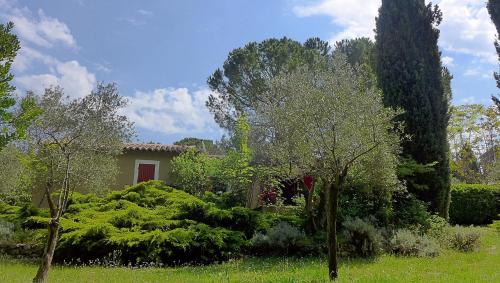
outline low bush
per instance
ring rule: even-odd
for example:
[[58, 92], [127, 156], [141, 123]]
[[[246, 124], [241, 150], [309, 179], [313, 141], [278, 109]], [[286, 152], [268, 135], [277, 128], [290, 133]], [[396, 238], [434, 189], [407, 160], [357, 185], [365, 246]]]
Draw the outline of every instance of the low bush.
[[315, 243], [314, 239], [306, 237], [305, 233], [301, 229], [286, 222], [279, 222], [278, 224], [272, 227], [265, 232], [257, 232], [250, 240], [250, 253], [258, 255], [302, 255], [318, 253], [321, 247]]
[[2, 219], [0, 219], [0, 241], [6, 241], [10, 240], [14, 231], [14, 224], [12, 224], [12, 223]]
[[[495, 229], [499, 232], [500, 232], [500, 220], [496, 220], [498, 221], [494, 221], [491, 225], [491, 227]], [[497, 218], [500, 219], [500, 215], [498, 215]]]
[[[157, 264], [206, 263], [225, 260], [239, 256], [251, 237], [257, 232], [265, 232], [282, 221], [301, 228], [304, 221], [293, 212], [287, 213], [256, 211], [241, 207], [235, 207], [224, 209], [211, 202], [205, 201], [183, 191], [166, 186], [160, 182], [152, 181], [133, 186], [121, 191], [112, 192], [105, 198], [74, 193], [64, 216], [61, 220], [61, 233], [54, 260], [61, 262], [66, 261], [94, 262], [105, 257], [121, 255], [116, 261], [140, 265], [146, 262]], [[29, 207], [18, 207], [0, 204], [0, 217], [11, 223], [17, 223], [14, 235], [18, 240], [27, 242], [31, 239], [41, 239], [45, 235], [49, 216], [46, 210], [40, 210]]]
[[[133, 186], [121, 191], [113, 192], [104, 198], [75, 193], [64, 217], [61, 221], [61, 234], [54, 260], [69, 262], [94, 262], [105, 257], [121, 257], [115, 260], [127, 264], [140, 265], [146, 262], [161, 265], [172, 265], [186, 263], [208, 263], [226, 260], [239, 255], [241, 248], [246, 245], [248, 239], [259, 225], [256, 213], [244, 208], [221, 209], [190, 194], [167, 186], [155, 180]], [[47, 218], [43, 216], [30, 216], [25, 222], [25, 227], [33, 229], [45, 228], [48, 222]]]
[[399, 190], [394, 192], [392, 204], [393, 206], [392, 222], [396, 227], [401, 228], [412, 228], [416, 227], [421, 228], [425, 230], [429, 228], [429, 220], [431, 215], [428, 211], [428, 205], [422, 201], [417, 199], [414, 195], [410, 193], [405, 190]]
[[451, 228], [448, 222], [443, 218], [437, 215], [432, 215], [429, 219], [428, 223], [429, 223], [428, 229], [426, 230], [425, 231], [427, 235], [435, 239], [443, 246], [448, 246], [449, 241], [449, 237], [451, 233]]
[[451, 192], [451, 201], [449, 214], [451, 223], [463, 225], [477, 225], [490, 224], [500, 212], [500, 185], [465, 184], [453, 184]]
[[363, 218], [369, 215], [373, 217], [374, 222], [381, 226], [389, 224], [392, 211], [391, 196], [392, 193], [387, 189], [374, 187], [373, 185], [360, 183], [354, 183], [347, 186], [340, 196], [339, 205], [340, 203], [339, 214], [339, 223], [341, 223], [345, 220], [352, 218]]
[[349, 256], [360, 257], [372, 257], [381, 253], [382, 249], [382, 238], [381, 234], [371, 223], [358, 218], [349, 218], [342, 223], [344, 240], [342, 244], [341, 250]]
[[476, 228], [472, 227], [464, 227], [456, 226], [452, 228], [450, 237], [449, 239], [450, 247], [456, 250], [464, 252], [470, 252], [475, 250], [479, 247], [480, 243], [481, 234]]
[[397, 255], [404, 256], [430, 257], [434, 257], [439, 255], [440, 251], [439, 245], [431, 238], [425, 235], [420, 235], [412, 231], [405, 229], [397, 230], [390, 241], [390, 252]]

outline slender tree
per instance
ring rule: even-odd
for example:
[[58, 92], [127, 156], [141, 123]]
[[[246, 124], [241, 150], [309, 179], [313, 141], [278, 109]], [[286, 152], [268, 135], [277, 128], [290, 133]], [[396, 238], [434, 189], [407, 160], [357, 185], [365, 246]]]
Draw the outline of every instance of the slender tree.
[[50, 213], [50, 221], [48, 225], [48, 237], [40, 265], [33, 282], [46, 282], [49, 270], [58, 240], [61, 219], [65, 212], [71, 195], [75, 188], [81, 188], [101, 190], [114, 180], [117, 169], [117, 163], [114, 156], [120, 153], [124, 142], [128, 141], [131, 137], [132, 133], [131, 123], [125, 117], [118, 114], [118, 110], [125, 105], [125, 101], [118, 93], [115, 84], [105, 85], [99, 84], [96, 90], [84, 98], [76, 100], [68, 100], [60, 88], [47, 89], [38, 104], [44, 113], [33, 123], [29, 130], [28, 146], [32, 159], [31, 170], [33, 175], [34, 189], [42, 191], [47, 201]]
[[403, 155], [408, 156], [422, 164], [428, 164], [437, 161], [433, 172], [424, 173], [417, 176], [419, 186], [409, 186], [409, 190], [431, 204], [431, 209], [439, 213], [444, 217], [448, 217], [447, 208], [449, 204], [450, 181], [449, 172], [449, 148], [447, 140], [448, 111], [450, 94], [445, 91], [443, 81], [443, 69], [437, 44], [439, 36], [437, 26], [441, 22], [442, 14], [437, 6], [426, 5], [424, 0], [383, 0], [376, 23], [377, 78], [384, 95], [384, 102], [386, 106], [402, 108], [405, 112], [397, 119], [405, 122], [405, 132], [411, 135], [411, 139], [403, 142]]
[[395, 127], [392, 121], [396, 114], [394, 110], [383, 107], [381, 92], [377, 89], [375, 84], [368, 81], [371, 76], [362, 68], [353, 68], [347, 63], [345, 56], [337, 55], [329, 64], [328, 70], [319, 70], [312, 72], [307, 69], [301, 68], [292, 73], [279, 75], [273, 81], [268, 96], [257, 108], [255, 119], [260, 119], [255, 124], [265, 129], [267, 141], [266, 150], [274, 163], [293, 167], [296, 172], [308, 172], [320, 177], [325, 186], [327, 199], [327, 238], [329, 277], [334, 280], [338, 275], [337, 248], [337, 215], [339, 196], [346, 185], [348, 178], [362, 176], [368, 180], [393, 188], [397, 186], [396, 167], [397, 153], [399, 149], [399, 135], [391, 131]]
[[[495, 46], [497, 53], [497, 55], [500, 62], [500, 27], [500, 1], [498, 0], [488, 0], [487, 4], [487, 8], [497, 31], [497, 38], [495, 42]], [[492, 94], [492, 99], [496, 105], [499, 111], [500, 111], [500, 99], [493, 95]], [[500, 75], [497, 71], [494, 74], [497, 84], [497, 88], [500, 88]]]

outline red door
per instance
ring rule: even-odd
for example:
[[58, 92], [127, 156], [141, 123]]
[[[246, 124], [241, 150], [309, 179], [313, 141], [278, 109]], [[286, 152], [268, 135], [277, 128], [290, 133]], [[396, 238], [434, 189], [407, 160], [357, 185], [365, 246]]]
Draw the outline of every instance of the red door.
[[152, 180], [156, 179], [155, 178], [155, 165], [153, 164], [139, 164], [138, 169], [138, 174], [137, 183]]

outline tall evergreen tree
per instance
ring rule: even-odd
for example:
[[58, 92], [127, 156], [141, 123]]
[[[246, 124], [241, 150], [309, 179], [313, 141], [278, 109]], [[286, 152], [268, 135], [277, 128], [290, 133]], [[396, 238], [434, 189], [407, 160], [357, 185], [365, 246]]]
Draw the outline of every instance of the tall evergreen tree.
[[403, 154], [410, 157], [419, 163], [426, 164], [437, 161], [433, 171], [416, 175], [417, 182], [408, 183], [409, 190], [421, 199], [430, 203], [432, 210], [446, 217], [449, 204], [450, 178], [449, 159], [449, 147], [447, 139], [447, 128], [449, 117], [448, 109], [449, 105], [449, 93], [445, 90], [448, 78], [443, 70], [438, 47], [439, 30], [437, 28], [442, 19], [442, 14], [438, 7], [430, 4], [426, 5], [424, 0], [383, 0], [376, 23], [377, 73], [379, 84], [384, 93], [384, 103], [388, 106], [402, 108], [405, 112], [399, 118], [405, 125], [406, 133], [412, 136], [403, 143]]
[[[500, 38], [500, 0], [488, 0], [487, 5], [488, 10], [490, 14], [492, 20], [496, 28], [497, 32], [497, 39], [495, 42], [495, 46], [497, 53], [497, 55], [500, 62], [500, 42], [499, 44]], [[500, 99], [492, 95], [492, 99], [497, 106], [498, 110], [500, 111]], [[497, 72], [495, 72], [494, 76], [496, 80], [497, 84], [497, 88], [500, 88], [500, 74]]]

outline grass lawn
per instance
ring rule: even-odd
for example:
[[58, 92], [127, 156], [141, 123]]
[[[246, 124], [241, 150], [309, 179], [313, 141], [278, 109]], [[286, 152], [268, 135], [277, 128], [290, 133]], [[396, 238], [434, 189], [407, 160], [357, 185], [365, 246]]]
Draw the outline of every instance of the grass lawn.
[[[80, 267], [68, 267], [56, 266], [50, 271], [49, 282], [206, 282], [327, 282], [327, 271], [325, 259], [311, 258], [296, 259], [270, 258], [248, 258], [218, 265], [195, 267], [131, 269], [126, 268]], [[451, 251], [444, 251], [438, 258], [404, 258], [385, 255], [373, 261], [360, 260], [342, 261], [339, 272], [340, 276], [339, 282], [500, 282], [500, 234], [492, 229], [483, 227], [482, 243], [480, 251], [469, 253], [462, 253]], [[36, 265], [24, 262], [5, 259], [0, 259], [0, 282], [30, 282], [36, 271]]]

